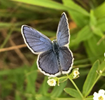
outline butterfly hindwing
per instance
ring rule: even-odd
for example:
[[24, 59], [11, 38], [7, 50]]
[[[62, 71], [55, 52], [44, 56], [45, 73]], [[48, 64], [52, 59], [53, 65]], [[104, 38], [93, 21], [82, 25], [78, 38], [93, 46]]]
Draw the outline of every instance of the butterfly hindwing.
[[32, 52], [36, 54], [42, 52], [48, 51], [48, 50], [52, 49], [52, 43], [49, 38], [48, 38], [44, 35], [38, 31], [26, 25], [23, 25], [21, 29], [21, 32], [23, 37], [26, 44]]
[[38, 67], [42, 73], [46, 74], [44, 75], [52, 76], [52, 77], [56, 76], [60, 74], [59, 69], [59, 68], [56, 55], [55, 54], [53, 51], [54, 50], [49, 50], [49, 51], [42, 53], [38, 56], [38, 60], [37, 61]]
[[65, 45], [67, 45], [68, 47], [70, 37], [69, 26], [68, 25], [68, 21], [65, 13], [63, 13], [59, 22], [57, 32], [57, 41], [59, 46], [61, 47]]
[[66, 47], [60, 47], [59, 50], [59, 59], [62, 71], [63, 74], [65, 74], [69, 73], [72, 68], [74, 58], [73, 60], [73, 57], [72, 52]]

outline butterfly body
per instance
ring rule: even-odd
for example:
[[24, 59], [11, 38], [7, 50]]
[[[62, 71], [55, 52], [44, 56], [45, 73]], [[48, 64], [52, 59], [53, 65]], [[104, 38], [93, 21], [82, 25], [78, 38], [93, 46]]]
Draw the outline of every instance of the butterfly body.
[[54, 40], [53, 43], [53, 51], [55, 54], [57, 61], [59, 69], [59, 71], [62, 75], [62, 71], [59, 58], [59, 49], [60, 49], [59, 45], [58, 45], [56, 40]]
[[56, 40], [54, 40], [53, 43], [53, 50], [56, 55], [58, 55], [59, 51], [59, 45], [58, 45]]
[[67, 14], [63, 13], [59, 22], [57, 32], [57, 39], [51, 42], [51, 40], [47, 37], [38, 31], [26, 25], [23, 25], [21, 29], [21, 32], [24, 40], [26, 44], [29, 48], [34, 54], [38, 54], [37, 64], [40, 71], [46, 75], [49, 76], [53, 77], [63, 74], [67, 74], [71, 71], [73, 63], [74, 57], [73, 59], [73, 55], [68, 45], [69, 45], [70, 36], [68, 24], [66, 15]]

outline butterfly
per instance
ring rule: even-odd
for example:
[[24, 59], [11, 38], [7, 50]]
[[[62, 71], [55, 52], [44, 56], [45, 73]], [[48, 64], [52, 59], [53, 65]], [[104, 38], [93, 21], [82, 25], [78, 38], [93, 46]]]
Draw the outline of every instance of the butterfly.
[[22, 25], [21, 30], [22, 35], [25, 43], [30, 50], [35, 54], [38, 54], [37, 63], [38, 69], [44, 74], [51, 77], [55, 77], [62, 74], [68, 74], [71, 70], [73, 65], [73, 61], [74, 61], [73, 55], [70, 49], [69, 48], [70, 33], [68, 24], [68, 20], [65, 13], [63, 12], [59, 22], [56, 36], [56, 40], [51, 41], [51, 40], [40, 32], [35, 29], [32, 28], [26, 25]]

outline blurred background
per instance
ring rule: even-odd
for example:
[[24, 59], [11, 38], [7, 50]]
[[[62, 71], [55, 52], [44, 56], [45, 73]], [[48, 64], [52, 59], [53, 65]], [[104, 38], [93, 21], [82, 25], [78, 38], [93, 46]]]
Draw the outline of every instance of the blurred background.
[[[87, 75], [93, 63], [98, 59], [101, 63], [105, 58], [104, 54], [105, 52], [105, 4], [104, 0], [28, 0], [30, 1], [24, 0], [0, 0], [0, 100], [53, 100], [53, 98], [58, 98], [69, 97], [63, 90], [64, 87], [68, 86], [72, 87], [71, 83], [68, 81], [69, 82], [64, 82], [59, 86], [57, 86], [53, 88], [49, 87], [46, 82], [47, 81], [47, 77], [46, 77], [41, 73], [38, 71], [36, 63], [37, 55], [35, 55], [28, 49], [24, 43], [21, 33], [21, 26], [24, 25], [28, 25], [38, 30], [44, 34], [52, 40], [56, 38], [56, 34], [58, 23], [60, 19], [62, 12], [65, 12], [67, 15], [69, 24], [70, 32], [70, 48], [73, 53], [74, 57], [74, 64], [73, 68], [80, 68], [80, 75], [79, 79], [76, 79], [75, 81], [79, 88], [82, 90], [82, 86]], [[100, 88], [105, 88], [104, 78], [102, 78], [98, 83], [98, 88], [97, 86], [93, 89], [96, 90]]]

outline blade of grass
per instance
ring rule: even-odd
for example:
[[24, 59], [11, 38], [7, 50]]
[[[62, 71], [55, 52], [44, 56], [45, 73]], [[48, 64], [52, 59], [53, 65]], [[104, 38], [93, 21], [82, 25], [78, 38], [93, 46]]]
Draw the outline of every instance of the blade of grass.
[[28, 1], [24, 0], [13, 0], [11, 1], [16, 1], [25, 3], [39, 6], [46, 7], [54, 9], [63, 10], [68, 10], [66, 11], [71, 10], [75, 10], [73, 11], [77, 10], [76, 11], [84, 14], [88, 16], [89, 14], [84, 10], [80, 11], [82, 10], [74, 9], [74, 7], [71, 8], [70, 6], [68, 7], [65, 6], [57, 2], [49, 0], [26, 0]]
[[22, 48], [27, 47], [24, 43], [23, 45], [14, 46], [6, 48], [0, 49], [0, 52], [10, 51], [11, 50], [18, 49]]

